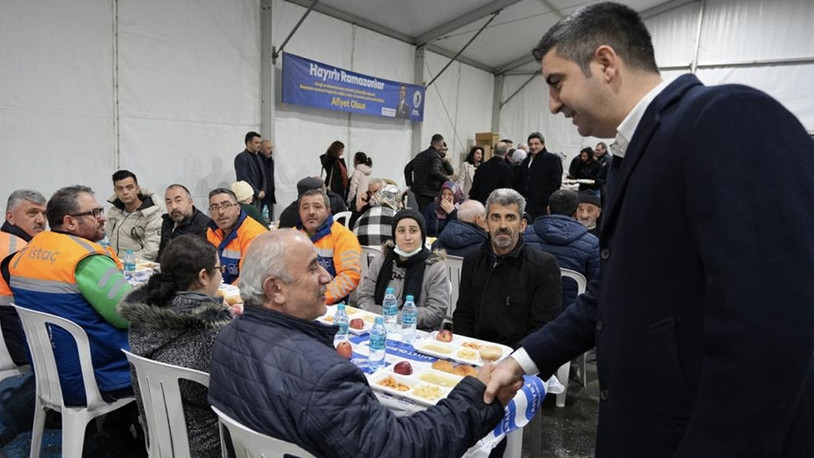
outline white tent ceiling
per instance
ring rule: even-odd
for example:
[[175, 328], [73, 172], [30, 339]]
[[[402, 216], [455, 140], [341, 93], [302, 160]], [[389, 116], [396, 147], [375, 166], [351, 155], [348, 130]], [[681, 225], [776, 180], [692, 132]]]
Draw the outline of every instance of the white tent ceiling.
[[[532, 61], [530, 52], [546, 30], [562, 17], [591, 2], [583, 0], [408, 0], [318, 0], [314, 10], [378, 32], [417, 46], [426, 45], [427, 49], [449, 57], [458, 53], [488, 21], [488, 25], [461, 54], [459, 60], [492, 73], [500, 74]], [[621, 0], [646, 18], [696, 0]], [[316, 2], [312, 0], [286, 0], [308, 8]]]

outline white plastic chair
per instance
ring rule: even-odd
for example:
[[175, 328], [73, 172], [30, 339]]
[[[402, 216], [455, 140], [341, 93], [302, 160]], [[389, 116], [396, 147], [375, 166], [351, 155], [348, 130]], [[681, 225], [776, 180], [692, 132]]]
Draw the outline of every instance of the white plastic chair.
[[[360, 286], [370, 268], [369, 267], [375, 257], [382, 253], [380, 247], [370, 246], [363, 246], [361, 248], [361, 255], [360, 260], [361, 264], [360, 281]], [[348, 302], [354, 305], [358, 303], [358, 287], [353, 290], [349, 296]]]
[[218, 415], [221, 436], [222, 456], [227, 458], [227, 442], [223, 432], [224, 425], [229, 433], [236, 458], [282, 458], [288, 455], [304, 458], [315, 458], [314, 456], [297, 445], [259, 433], [241, 424], [212, 405], [211, 409]]
[[149, 441], [148, 452], [150, 457], [190, 457], [189, 443], [179, 384], [179, 379], [190, 380], [209, 388], [209, 374], [200, 371], [156, 361], [133, 354], [127, 350], [122, 350], [135, 370], [138, 381], [138, 386], [146, 418]]
[[0, 328], [0, 383], [7, 378], [23, 375], [31, 371], [29, 365], [18, 366], [14, 363], [10, 354], [6, 346], [1, 327]]
[[446, 320], [452, 322], [454, 311], [456, 307], [459, 295], [459, 291], [461, 280], [461, 274], [463, 257], [447, 255], [445, 262], [448, 268], [449, 274], [449, 279], [451, 283], [451, 295]]
[[[133, 396], [127, 397], [108, 403], [103, 400], [95, 380], [88, 338], [84, 330], [71, 321], [57, 316], [20, 307], [13, 304], [16, 308], [21, 320], [29, 347], [36, 380], [36, 395], [34, 423], [32, 433], [30, 456], [36, 458], [40, 456], [40, 452], [46, 415], [45, 408], [62, 412], [62, 456], [68, 458], [82, 456], [86, 426], [93, 419], [117, 409], [135, 400]], [[50, 331], [51, 326], [63, 329], [72, 336], [76, 343], [87, 403], [86, 407], [78, 406], [66, 406], [63, 399]]]
[[350, 229], [349, 224], [351, 215], [351, 211], [342, 211], [344, 212], [339, 212], [333, 215], [334, 222], [335, 221], [342, 223], [346, 228]]
[[[559, 368], [556, 374], [557, 378], [565, 388], [563, 392], [556, 395], [556, 403], [557, 407], [564, 407], [566, 398], [570, 367], [570, 362], [567, 362]], [[571, 269], [561, 268], [561, 277], [573, 279], [577, 284], [577, 296], [583, 294], [587, 286], [587, 281], [584, 275]], [[583, 381], [583, 386], [587, 385], [586, 368], [587, 367], [585, 353], [581, 357], [581, 373]]]

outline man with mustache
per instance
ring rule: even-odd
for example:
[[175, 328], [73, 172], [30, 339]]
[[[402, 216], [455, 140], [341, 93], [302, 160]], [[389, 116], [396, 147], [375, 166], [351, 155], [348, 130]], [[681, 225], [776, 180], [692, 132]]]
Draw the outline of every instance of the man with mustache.
[[208, 226], [213, 220], [195, 207], [191, 194], [185, 186], [180, 184], [172, 184], [165, 190], [165, 201], [167, 212], [162, 217], [161, 237], [158, 260], [165, 246], [173, 239], [178, 236], [189, 233], [199, 235], [205, 238]]
[[326, 303], [333, 304], [343, 301], [358, 286], [361, 275], [361, 247], [356, 236], [342, 224], [334, 221], [330, 211], [328, 196], [320, 189], [313, 189], [307, 191], [300, 196], [298, 200], [300, 220], [297, 224], [297, 228], [308, 236], [317, 249], [319, 265], [323, 267], [331, 276], [332, 280], [327, 286]]
[[[11, 193], [8, 199], [5, 221], [0, 229], [0, 262], [23, 248], [35, 235], [45, 230], [46, 224], [45, 212], [46, 208], [46, 198], [37, 191], [22, 189]], [[25, 339], [17, 313], [10, 305], [13, 300], [12, 292], [5, 280], [0, 276], [0, 323], [7, 349], [16, 365], [28, 364], [25, 352]]]
[[487, 212], [486, 221], [490, 239], [464, 256], [458, 302], [453, 317], [454, 331], [460, 334], [516, 347], [519, 340], [555, 318], [560, 313], [562, 292], [559, 267], [553, 255], [529, 248], [522, 237], [527, 224], [523, 217], [526, 202], [522, 195], [513, 189], [501, 188], [493, 191], [489, 196], [486, 203]]
[[209, 403], [242, 424], [256, 431], [299, 445], [315, 456], [370, 457], [382, 458], [459, 456], [496, 426], [504, 414], [504, 406], [521, 385], [516, 384], [501, 392], [496, 403], [483, 404], [482, 395], [493, 365], [485, 365], [476, 376], [463, 378], [446, 398], [422, 412], [398, 418], [376, 398], [363, 372], [332, 347], [337, 328], [314, 321], [326, 312], [326, 292], [332, 277], [319, 263], [319, 251], [302, 232], [284, 228], [259, 236], [249, 248], [246, 265], [239, 285], [245, 306], [243, 316], [220, 330], [213, 350], [210, 369]]
[[236, 284], [239, 277], [246, 251], [253, 240], [259, 235], [268, 230], [243, 212], [233, 191], [225, 188], [216, 188], [209, 193], [209, 210], [213, 220], [209, 225], [207, 232], [207, 238], [217, 249], [221, 263], [224, 267], [223, 280], [226, 283]]

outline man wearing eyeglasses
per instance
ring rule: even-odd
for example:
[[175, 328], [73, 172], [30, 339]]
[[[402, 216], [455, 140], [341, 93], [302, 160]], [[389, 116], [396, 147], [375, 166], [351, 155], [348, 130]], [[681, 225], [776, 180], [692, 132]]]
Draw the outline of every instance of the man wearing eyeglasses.
[[[16, 305], [66, 318], [83, 328], [88, 336], [96, 380], [105, 398], [109, 400], [132, 394], [128, 364], [120, 348], [128, 349], [127, 332], [128, 322], [117, 313], [116, 305], [131, 289], [110, 252], [97, 242], [103, 239], [106, 217], [90, 187], [77, 185], [59, 189], [47, 203], [46, 214], [51, 231], [40, 232], [10, 260], [8, 268], [10, 285]], [[58, 371], [66, 405], [84, 405], [85, 397], [81, 371], [72, 338], [60, 330], [54, 329], [52, 338], [56, 350]]]
[[218, 249], [218, 255], [223, 266], [223, 281], [227, 283], [236, 284], [239, 277], [242, 261], [249, 246], [256, 237], [268, 230], [242, 211], [234, 192], [229, 189], [223, 188], [216, 188], [209, 193], [209, 209], [212, 220], [207, 231], [207, 239]]

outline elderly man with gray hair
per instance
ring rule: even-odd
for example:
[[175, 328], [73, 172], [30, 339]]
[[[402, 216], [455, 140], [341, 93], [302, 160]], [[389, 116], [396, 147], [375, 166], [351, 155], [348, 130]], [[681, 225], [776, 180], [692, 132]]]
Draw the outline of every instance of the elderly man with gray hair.
[[485, 204], [487, 198], [493, 190], [500, 188], [509, 188], [513, 186], [514, 178], [511, 166], [506, 163], [505, 156], [508, 150], [508, 145], [503, 142], [499, 142], [494, 149], [492, 158], [479, 166], [475, 173], [472, 186], [470, 190], [469, 197]]
[[408, 417], [398, 418], [379, 402], [362, 371], [332, 347], [337, 326], [324, 325], [314, 320], [326, 312], [326, 289], [332, 278], [319, 263], [315, 247], [303, 233], [292, 230], [278, 230], [258, 236], [249, 249], [239, 286], [245, 305], [243, 316], [223, 328], [217, 336], [210, 367], [209, 403], [247, 427], [264, 434], [294, 443], [317, 456], [387, 457], [412, 456], [460, 456], [471, 446], [495, 427], [503, 416], [503, 407], [521, 385], [516, 384], [498, 395], [499, 402], [484, 405], [482, 398], [492, 365], [483, 367], [477, 377], [466, 377], [437, 405]]
[[486, 211], [484, 205], [476, 200], [470, 199], [463, 202], [458, 209], [458, 219], [449, 222], [432, 245], [433, 250], [438, 249], [445, 249], [446, 253], [450, 255], [462, 257], [469, 252], [479, 247], [488, 240], [486, 220]]

